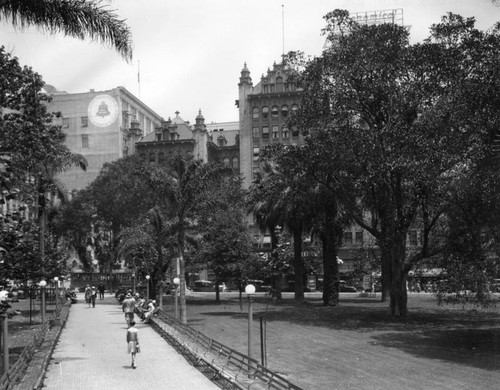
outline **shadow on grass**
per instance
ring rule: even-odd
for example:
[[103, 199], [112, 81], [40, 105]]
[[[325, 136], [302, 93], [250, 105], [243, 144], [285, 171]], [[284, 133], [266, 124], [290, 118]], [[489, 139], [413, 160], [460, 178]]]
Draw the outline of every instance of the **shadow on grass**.
[[386, 333], [377, 336], [373, 336], [373, 345], [380, 345], [387, 348], [397, 348], [415, 356], [445, 361], [479, 368], [492, 371], [498, 371], [500, 359], [500, 328], [494, 329], [454, 329], [411, 332]]
[[[498, 370], [500, 359], [500, 312], [496, 308], [489, 311], [468, 311], [450, 307], [438, 307], [430, 297], [422, 297], [417, 306], [409, 306], [410, 314], [405, 318], [391, 317], [387, 307], [388, 303], [382, 303], [378, 300], [363, 298], [344, 299], [338, 307], [325, 307], [320, 300], [309, 300], [304, 303], [298, 303], [288, 300], [281, 301], [270, 304], [265, 300], [256, 300], [254, 307], [254, 320], [258, 321], [262, 316], [269, 325], [283, 326], [283, 323], [326, 329], [324, 335], [335, 336], [327, 331], [352, 331], [354, 339], [357, 333], [368, 334], [371, 345], [398, 349], [417, 357], [440, 360], [458, 364], [490, 370]], [[224, 301], [224, 305], [215, 305], [211, 302], [203, 302], [200, 306], [197, 318], [215, 318], [219, 321], [241, 320], [247, 318], [247, 303], [243, 304], [243, 311], [239, 310], [239, 300]], [[190, 303], [198, 305], [198, 301]], [[211, 304], [213, 311], [208, 309]]]

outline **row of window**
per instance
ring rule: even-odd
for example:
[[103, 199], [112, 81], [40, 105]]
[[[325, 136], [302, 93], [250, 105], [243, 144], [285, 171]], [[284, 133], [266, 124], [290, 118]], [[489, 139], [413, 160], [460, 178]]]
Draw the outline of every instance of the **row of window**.
[[255, 140], [260, 139], [265, 140], [270, 138], [270, 135], [274, 139], [287, 139], [290, 137], [290, 133], [293, 138], [297, 138], [299, 135], [298, 129], [294, 127], [291, 132], [287, 127], [281, 127], [276, 125], [271, 127], [267, 126], [263, 126], [262, 128], [256, 127], [252, 128], [253, 139]]
[[223, 160], [223, 164], [227, 167], [232, 167], [233, 170], [238, 170], [239, 168], [239, 158], [237, 157], [233, 157], [232, 160], [228, 157], [225, 157]]
[[[284, 119], [289, 116], [289, 109], [288, 105], [282, 105], [280, 109], [277, 105], [273, 105], [270, 109], [268, 106], [258, 107], [253, 107], [252, 112], [252, 119], [259, 119], [262, 115], [262, 118], [266, 119], [270, 117], [273, 118], [278, 118], [281, 111], [281, 115]], [[298, 104], [292, 104], [291, 110], [293, 114], [298, 108]]]
[[[364, 240], [363, 231], [359, 231], [351, 232], [353, 231], [348, 231], [343, 233], [343, 237], [342, 246], [346, 247], [353, 246], [363, 246]], [[412, 246], [418, 246], [418, 230], [411, 230], [408, 232], [407, 243]], [[354, 237], [354, 242], [353, 240]]]

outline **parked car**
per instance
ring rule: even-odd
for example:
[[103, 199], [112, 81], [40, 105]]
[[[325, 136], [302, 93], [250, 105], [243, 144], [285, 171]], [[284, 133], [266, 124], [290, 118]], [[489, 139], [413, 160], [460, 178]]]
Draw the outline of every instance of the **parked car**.
[[215, 292], [215, 286], [214, 288], [215, 283], [211, 281], [205, 280], [198, 280], [194, 282], [194, 289], [192, 289], [196, 292]]
[[341, 280], [339, 284], [339, 292], [357, 292], [357, 288], [351, 285], [348, 285], [346, 281]]

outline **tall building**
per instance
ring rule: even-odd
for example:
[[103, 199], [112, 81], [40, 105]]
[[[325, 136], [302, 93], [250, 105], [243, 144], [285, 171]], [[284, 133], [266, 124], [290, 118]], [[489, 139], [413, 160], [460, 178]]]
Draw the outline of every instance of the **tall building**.
[[289, 80], [284, 64], [274, 64], [272, 68], [268, 70], [266, 75], [262, 75], [259, 83], [254, 86], [246, 62], [241, 72], [239, 86], [239, 99], [237, 103], [239, 110], [240, 136], [240, 172], [243, 178], [245, 188], [249, 187], [255, 175], [261, 169], [260, 154], [261, 148], [274, 142], [289, 144], [297, 144], [301, 142], [299, 130], [287, 128], [286, 122], [291, 113], [298, 108], [300, 93], [295, 84]]
[[82, 154], [88, 160], [88, 167], [85, 172], [75, 167], [61, 174], [59, 178], [67, 191], [80, 190], [92, 182], [98, 175], [104, 164], [135, 153], [135, 143], [131, 141], [137, 136], [141, 137], [154, 132], [155, 127], [159, 127], [164, 119], [122, 86], [110, 90], [100, 91], [91, 90], [83, 93], [69, 93], [58, 91], [52, 86], [46, 85], [45, 90], [53, 98], [49, 104], [49, 111], [61, 113], [63, 130], [66, 135], [66, 144], [72, 152]]

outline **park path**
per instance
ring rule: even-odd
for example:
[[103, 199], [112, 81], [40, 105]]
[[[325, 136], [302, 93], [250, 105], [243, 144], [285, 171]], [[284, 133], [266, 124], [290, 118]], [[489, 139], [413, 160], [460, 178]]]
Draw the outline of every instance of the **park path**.
[[82, 294], [79, 294], [79, 303], [72, 305], [69, 316], [53, 354], [43, 385], [46, 390], [116, 390], [135, 390], [139, 388], [189, 390], [207, 390], [219, 388], [183, 358], [148, 325], [143, 324], [136, 318], [142, 352], [136, 358], [137, 368], [132, 370], [130, 355], [126, 354], [126, 324], [121, 308], [113, 296], [106, 296], [104, 300], [97, 300], [95, 309], [84, 303]]

